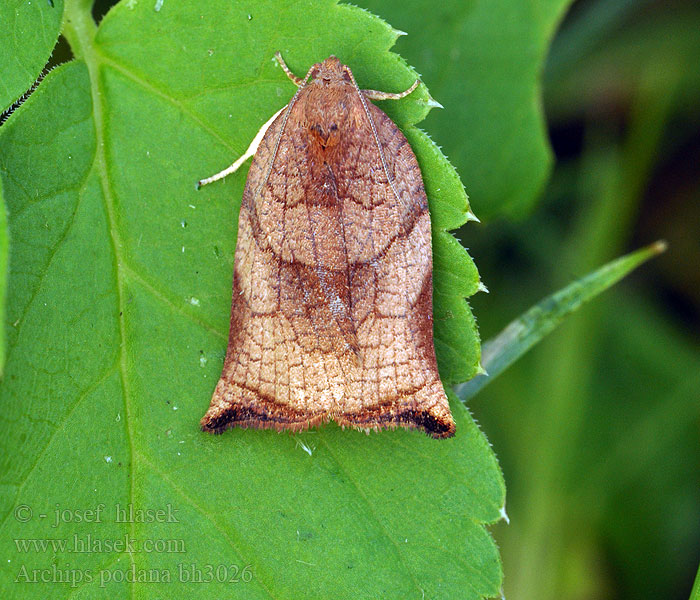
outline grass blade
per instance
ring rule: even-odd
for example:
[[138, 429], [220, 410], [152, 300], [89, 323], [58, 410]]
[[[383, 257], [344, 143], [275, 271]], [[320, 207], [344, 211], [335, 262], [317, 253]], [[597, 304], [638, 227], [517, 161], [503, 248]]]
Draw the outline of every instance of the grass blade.
[[455, 386], [455, 392], [461, 400], [465, 401], [473, 396], [561, 323], [564, 318], [617, 282], [637, 267], [666, 249], [666, 244], [663, 240], [612, 261], [580, 279], [576, 280], [561, 290], [545, 298], [507, 326], [499, 335], [483, 344], [482, 353], [482, 364], [486, 373], [478, 375], [469, 381]]

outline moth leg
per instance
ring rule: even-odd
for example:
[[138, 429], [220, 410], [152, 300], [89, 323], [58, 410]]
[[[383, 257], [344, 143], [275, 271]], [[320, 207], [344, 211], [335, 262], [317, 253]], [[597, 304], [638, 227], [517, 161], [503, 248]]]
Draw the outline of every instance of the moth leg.
[[399, 93], [393, 93], [374, 90], [361, 90], [364, 96], [372, 100], [398, 100], [410, 94], [417, 88], [421, 81], [417, 80], [406, 90]]
[[274, 121], [287, 107], [287, 105], [275, 113], [260, 129], [244, 154], [240, 157], [230, 166], [218, 173], [209, 177], [202, 179], [197, 182], [197, 190], [203, 186], [219, 180], [234, 172], [249, 158], [255, 154], [262, 139], [267, 130]]
[[277, 60], [283, 70], [291, 81], [298, 87], [303, 86], [304, 80], [293, 73], [288, 67], [282, 57], [280, 52], [278, 51], [274, 54]]

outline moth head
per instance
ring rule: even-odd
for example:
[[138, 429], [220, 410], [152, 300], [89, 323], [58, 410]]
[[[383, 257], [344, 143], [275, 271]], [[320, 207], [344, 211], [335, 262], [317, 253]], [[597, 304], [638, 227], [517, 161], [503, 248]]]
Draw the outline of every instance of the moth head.
[[315, 64], [310, 73], [312, 79], [306, 91], [306, 116], [307, 129], [314, 144], [325, 150], [337, 145], [348, 118], [348, 99], [357, 93], [350, 69], [334, 56], [331, 56], [321, 63]]
[[316, 63], [313, 67], [311, 71], [312, 84], [323, 87], [330, 86], [344, 86], [348, 84], [352, 84], [352, 75], [348, 67], [342, 63], [337, 57], [331, 55], [326, 60], [321, 63]]

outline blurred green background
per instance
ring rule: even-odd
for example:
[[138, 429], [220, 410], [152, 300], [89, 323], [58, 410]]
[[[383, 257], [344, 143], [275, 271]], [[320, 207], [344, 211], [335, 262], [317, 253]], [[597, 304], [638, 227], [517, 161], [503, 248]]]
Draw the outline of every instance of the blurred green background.
[[556, 161], [550, 182], [532, 215], [518, 222], [491, 222], [468, 241], [492, 294], [473, 301], [484, 338], [492, 336], [509, 317], [522, 311], [547, 289], [558, 289], [568, 280], [621, 253], [660, 238], [668, 239], [669, 251], [577, 315], [478, 398], [472, 406], [501, 460], [506, 476], [511, 524], [495, 528], [505, 563], [506, 595], [515, 598], [688, 598], [700, 555], [700, 201], [700, 13], [696, 2], [605, 2], [576, 3], [554, 39], [543, 75], [543, 102]]
[[[400, 39], [394, 49], [419, 70], [432, 93], [447, 108], [433, 111], [420, 126], [433, 135], [460, 173], [482, 225], [471, 224], [457, 234], [475, 259], [490, 293], [471, 299], [484, 339], [488, 339], [542, 297], [618, 255], [662, 238], [670, 242], [668, 251], [576, 315], [472, 401], [470, 407], [498, 454], [507, 482], [509, 522], [491, 528], [502, 550], [507, 599], [688, 599], [700, 557], [700, 141], [700, 7], [696, 1], [584, 0], [551, 17], [565, 3], [525, 2], [520, 6], [550, 22], [554, 37], [541, 70], [542, 94], [532, 100], [542, 104], [553, 155], [552, 170], [534, 175], [514, 207], [509, 198], [497, 197], [499, 179], [507, 185], [509, 173], [497, 174], [493, 184], [477, 176], [457, 123], [469, 110], [470, 90], [461, 78], [473, 39], [459, 34], [457, 27], [480, 2], [355, 0], [409, 35]], [[99, 19], [113, 2], [97, 2], [94, 12]], [[64, 61], [65, 44], [54, 53], [54, 61]], [[527, 156], [513, 168], [528, 170]]]

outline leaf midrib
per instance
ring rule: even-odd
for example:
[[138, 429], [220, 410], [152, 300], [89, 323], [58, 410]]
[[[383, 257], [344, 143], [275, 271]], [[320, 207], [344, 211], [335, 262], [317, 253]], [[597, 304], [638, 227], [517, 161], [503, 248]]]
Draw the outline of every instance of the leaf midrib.
[[[115, 208], [107, 171], [104, 134], [103, 95], [100, 86], [100, 62], [95, 52], [93, 44], [97, 27], [93, 20], [89, 6], [79, 0], [67, 0], [64, 9], [64, 34], [76, 56], [82, 58], [87, 66], [90, 84], [96, 146], [94, 160], [91, 170], [96, 169], [99, 178], [108, 224], [112, 253], [114, 257], [117, 301], [119, 318], [119, 354], [118, 359], [120, 380], [124, 402], [125, 428], [129, 451], [129, 503], [133, 505], [135, 496], [134, 457], [135, 459], [134, 439], [127, 372], [126, 338], [126, 313], [124, 284], [121, 266], [122, 259], [121, 252], [122, 243], [116, 227]], [[135, 522], [130, 523], [130, 535], [135, 538]], [[132, 581], [130, 586], [132, 599], [135, 597], [136, 587]], [[129, 562], [135, 567], [134, 555], [129, 551]]]

